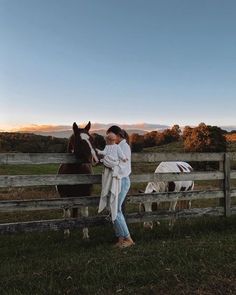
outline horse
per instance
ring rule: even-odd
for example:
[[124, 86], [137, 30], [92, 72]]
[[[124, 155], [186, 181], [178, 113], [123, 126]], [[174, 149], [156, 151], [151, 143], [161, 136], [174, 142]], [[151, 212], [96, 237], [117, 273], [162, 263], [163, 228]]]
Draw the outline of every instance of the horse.
[[[90, 121], [84, 128], [79, 128], [75, 121], [73, 124], [73, 134], [70, 136], [67, 147], [67, 152], [74, 154], [78, 161], [77, 163], [61, 164], [58, 171], [58, 174], [93, 174], [92, 165], [93, 165], [99, 162], [94, 144], [93, 139], [89, 132], [91, 125]], [[78, 197], [90, 196], [92, 191], [92, 184], [80, 184], [76, 185], [58, 185], [57, 190], [61, 198]], [[64, 217], [70, 218], [68, 217], [78, 218], [79, 213], [77, 208], [68, 209], [70, 208], [64, 210]], [[81, 206], [81, 215], [86, 218], [89, 214], [87, 206]], [[83, 239], [89, 239], [88, 228], [83, 228]], [[65, 236], [69, 236], [70, 234], [69, 228], [64, 231]]]
[[[173, 192], [188, 191], [193, 190], [194, 186], [194, 181], [190, 180], [191, 181], [175, 181], [163, 182], [157, 181], [153, 182], [149, 182], [146, 187], [144, 193], [165, 192]], [[168, 162], [161, 162], [157, 167], [154, 173], [189, 173], [194, 170], [189, 164], [185, 162], [180, 162], [170, 161]], [[139, 210], [141, 211], [143, 206], [145, 212], [152, 212], [152, 202], [144, 202], [140, 204]], [[175, 211], [178, 199], [178, 198], [170, 202], [169, 211]], [[153, 227], [153, 222], [144, 222], [144, 227], [152, 229]], [[189, 209], [191, 208], [191, 201], [189, 201], [186, 206], [186, 200], [184, 206]], [[172, 227], [174, 222], [173, 221], [168, 224]], [[159, 203], [156, 202], [158, 207]]]

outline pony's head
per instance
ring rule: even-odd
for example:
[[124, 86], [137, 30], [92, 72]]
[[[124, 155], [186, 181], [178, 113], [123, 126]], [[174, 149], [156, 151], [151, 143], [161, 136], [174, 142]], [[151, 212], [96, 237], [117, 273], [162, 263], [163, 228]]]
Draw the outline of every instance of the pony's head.
[[73, 126], [73, 134], [70, 139], [69, 142], [68, 148], [68, 152], [71, 152], [75, 154], [76, 158], [85, 163], [91, 163], [95, 164], [99, 162], [94, 144], [92, 136], [89, 134], [90, 126], [91, 128], [91, 124], [90, 122], [83, 128], [79, 128], [77, 124], [74, 121]]

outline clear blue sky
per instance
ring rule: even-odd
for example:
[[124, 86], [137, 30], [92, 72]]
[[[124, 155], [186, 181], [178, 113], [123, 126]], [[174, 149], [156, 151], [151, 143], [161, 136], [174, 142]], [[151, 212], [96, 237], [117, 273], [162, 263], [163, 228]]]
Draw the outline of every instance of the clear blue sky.
[[75, 121], [134, 123], [140, 122], [188, 125], [203, 122], [220, 125], [236, 125], [235, 111], [236, 107], [236, 0], [91, 0], [0, 0], [0, 125], [47, 124], [70, 124]]

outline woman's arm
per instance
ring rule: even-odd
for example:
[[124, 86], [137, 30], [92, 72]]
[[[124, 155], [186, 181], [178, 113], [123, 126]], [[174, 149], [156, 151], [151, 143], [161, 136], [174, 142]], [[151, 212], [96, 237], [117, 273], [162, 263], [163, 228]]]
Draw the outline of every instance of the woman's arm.
[[117, 146], [117, 151], [119, 159], [123, 161], [124, 162], [126, 162], [128, 159], [123, 152], [119, 146]]
[[109, 168], [113, 168], [119, 164], [119, 160], [116, 160], [112, 157], [110, 156], [106, 156], [101, 160], [104, 165]]
[[121, 150], [128, 161], [132, 160], [131, 159], [131, 150], [129, 145], [128, 144], [124, 144], [126, 145], [123, 145]]

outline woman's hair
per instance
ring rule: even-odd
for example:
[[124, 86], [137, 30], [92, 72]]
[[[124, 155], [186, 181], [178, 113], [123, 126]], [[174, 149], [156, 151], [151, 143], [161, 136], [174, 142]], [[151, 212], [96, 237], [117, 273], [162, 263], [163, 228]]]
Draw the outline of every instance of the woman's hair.
[[129, 145], [129, 136], [127, 132], [123, 129], [122, 129], [118, 126], [116, 125], [114, 125], [110, 127], [109, 128], [106, 133], [107, 133], [107, 134], [111, 132], [117, 135], [119, 135], [123, 138], [126, 139], [126, 140]]
[[120, 135], [123, 139], [124, 137], [124, 135], [121, 128], [119, 126], [115, 125], [114, 125], [110, 127], [109, 128], [106, 133], [107, 133], [107, 134], [111, 132], [117, 135]]
[[127, 143], [129, 144], [129, 136], [127, 132], [123, 129], [122, 128], [123, 135], [124, 133], [124, 138], [125, 138]]

